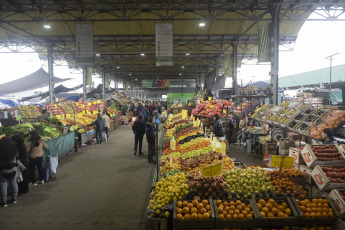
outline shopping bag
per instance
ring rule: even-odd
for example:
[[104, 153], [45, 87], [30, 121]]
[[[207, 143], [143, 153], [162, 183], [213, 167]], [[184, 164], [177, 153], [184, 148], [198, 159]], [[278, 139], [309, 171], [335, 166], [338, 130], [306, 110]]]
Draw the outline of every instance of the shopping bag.
[[47, 149], [46, 148], [44, 155], [45, 156], [44, 159], [44, 165], [42, 171], [43, 169], [43, 173], [44, 181], [47, 182], [50, 180], [50, 159], [51, 161], [50, 151]]

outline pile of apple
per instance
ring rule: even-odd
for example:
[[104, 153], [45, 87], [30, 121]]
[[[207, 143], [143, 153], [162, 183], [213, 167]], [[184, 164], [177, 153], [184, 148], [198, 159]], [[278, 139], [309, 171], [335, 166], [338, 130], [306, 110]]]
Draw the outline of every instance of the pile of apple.
[[344, 167], [338, 168], [325, 166], [320, 168], [322, 168], [322, 169], [326, 174], [329, 179], [332, 183], [345, 183], [345, 169]]
[[220, 153], [212, 151], [209, 152], [201, 155], [188, 158], [180, 159], [181, 169], [182, 171], [189, 172], [193, 170], [201, 170], [201, 167], [214, 163], [217, 163], [225, 157]]
[[272, 185], [266, 171], [262, 168], [250, 169], [252, 168], [244, 169], [238, 169], [234, 169], [226, 170], [225, 173], [226, 177], [225, 179], [225, 183], [231, 195], [231, 197], [235, 197], [237, 199], [248, 199], [256, 197], [260, 197], [269, 196], [269, 193], [274, 193], [275, 188]]
[[311, 148], [313, 152], [319, 161], [329, 161], [342, 160], [344, 159], [339, 152], [336, 146], [334, 145], [311, 145]]
[[253, 220], [254, 216], [251, 205], [248, 203], [244, 203], [239, 200], [233, 201], [228, 201], [230, 202], [218, 200], [216, 201], [218, 214], [219, 215], [219, 219], [226, 219], [231, 220], [229, 219], [238, 220]]
[[193, 202], [183, 201], [177, 201], [176, 206], [176, 215], [177, 219], [183, 220], [194, 219], [209, 219], [211, 216], [211, 207], [208, 201], [209, 200], [203, 200], [200, 202], [196, 200], [191, 201]]
[[201, 172], [199, 170], [198, 172], [194, 171], [194, 172], [190, 174], [189, 173], [187, 177], [189, 181], [189, 185], [195, 195], [197, 195], [201, 197], [201, 199], [220, 199], [224, 200], [229, 199], [227, 187], [224, 181], [224, 177], [223, 175], [216, 177], [207, 177], [201, 176]]

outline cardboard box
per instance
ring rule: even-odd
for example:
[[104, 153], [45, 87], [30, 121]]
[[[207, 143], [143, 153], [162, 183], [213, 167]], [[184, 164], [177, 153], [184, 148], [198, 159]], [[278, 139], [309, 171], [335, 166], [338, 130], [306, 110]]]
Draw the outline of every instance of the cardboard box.
[[329, 161], [319, 161], [313, 152], [310, 145], [308, 144], [306, 145], [305, 145], [301, 151], [301, 155], [305, 162], [308, 167], [312, 168], [316, 166], [317, 165], [331, 165], [344, 164], [345, 162], [345, 156], [343, 152], [339, 149], [338, 145], [334, 145], [337, 147], [338, 151], [341, 155], [343, 158], [343, 160]]
[[[344, 200], [337, 189], [335, 189], [331, 191], [331, 192], [328, 196], [329, 200], [333, 203], [336, 209], [333, 211], [335, 211], [335, 215], [339, 217], [340, 218], [345, 218], [345, 202]], [[341, 190], [339, 191], [343, 191], [345, 190]]]
[[300, 155], [300, 150], [296, 148], [291, 148], [290, 146], [289, 151], [289, 157], [294, 157], [294, 164], [300, 165], [302, 162]]
[[316, 197], [327, 198], [328, 194], [329, 193], [321, 191], [315, 186], [313, 186], [312, 189], [312, 197]]
[[311, 169], [304, 165], [300, 165], [300, 166], [299, 170], [304, 173], [304, 177], [306, 182], [310, 184], [312, 183], [311, 175], [312, 171]]
[[265, 142], [267, 143], [263, 145], [264, 154], [275, 154], [276, 152], [276, 143], [274, 142]]
[[288, 149], [291, 147], [294, 147], [294, 141], [290, 141], [289, 139], [281, 139], [280, 142], [279, 147], [283, 148]]
[[[311, 176], [313, 180], [319, 189], [319, 190], [323, 191], [328, 190], [339, 188], [345, 188], [345, 183], [334, 183], [330, 181], [326, 174], [322, 169], [321, 166], [317, 165], [312, 171]], [[336, 166], [331, 166], [334, 167], [344, 167], [344, 165], [338, 165]]]
[[295, 164], [293, 164], [293, 168], [299, 170], [300, 170], [300, 166]]
[[289, 154], [289, 148], [285, 149], [287, 148], [283, 148], [279, 146], [279, 154], [282, 156], [288, 156]]

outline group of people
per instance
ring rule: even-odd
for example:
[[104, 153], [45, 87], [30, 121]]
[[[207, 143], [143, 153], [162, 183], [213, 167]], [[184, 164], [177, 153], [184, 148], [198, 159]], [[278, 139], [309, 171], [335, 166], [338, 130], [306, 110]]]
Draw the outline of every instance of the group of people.
[[[96, 138], [97, 144], [101, 144], [103, 143], [103, 139], [107, 140], [111, 138], [109, 137], [110, 121], [110, 117], [108, 113], [104, 111], [103, 116], [101, 113], [97, 114], [97, 119], [92, 123], [87, 126], [95, 126]], [[103, 138], [103, 134], [105, 134], [105, 135]]]
[[[37, 186], [37, 184], [44, 184], [44, 175], [42, 166], [43, 162], [43, 149], [48, 149], [47, 145], [40, 137], [36, 131], [31, 131], [28, 143], [26, 145], [23, 138], [20, 134], [14, 134], [11, 138], [6, 136], [0, 139], [0, 207], [7, 207], [8, 202], [14, 204], [17, 202], [17, 196], [24, 194], [29, 192], [29, 185], [33, 186]], [[7, 196], [8, 186], [10, 186], [11, 196], [12, 196], [11, 200], [7, 201]], [[38, 177], [36, 180], [36, 169], [37, 168]]]
[[[235, 126], [235, 122], [232, 117], [232, 115], [228, 115], [225, 121], [225, 128], [226, 126], [225, 134], [227, 141], [228, 139], [229, 145], [230, 145], [233, 132]], [[216, 113], [214, 117], [213, 132], [216, 137], [223, 137], [224, 135], [223, 125], [219, 115], [217, 114]]]

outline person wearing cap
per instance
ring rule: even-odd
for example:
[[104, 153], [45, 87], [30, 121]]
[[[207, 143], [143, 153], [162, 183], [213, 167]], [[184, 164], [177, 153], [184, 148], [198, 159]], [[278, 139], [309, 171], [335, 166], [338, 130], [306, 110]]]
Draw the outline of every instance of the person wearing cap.
[[213, 133], [214, 133], [216, 137], [223, 137], [223, 133], [222, 120], [221, 122], [220, 118], [218, 114], [215, 114], [214, 116], [214, 120]]
[[322, 135], [321, 133], [323, 140], [324, 138], [324, 143], [322, 144], [337, 144], [336, 140], [334, 138], [334, 132], [330, 129], [327, 128], [323, 130]]
[[104, 122], [100, 114], [97, 114], [97, 119], [92, 123], [86, 126], [91, 126], [95, 125], [96, 136], [97, 144], [102, 144], [103, 138], [102, 138], [104, 127]]
[[226, 124], [226, 137], [228, 140], [230, 146], [231, 143], [231, 139], [234, 127], [234, 123], [232, 117], [232, 115], [230, 115], [227, 117]]

